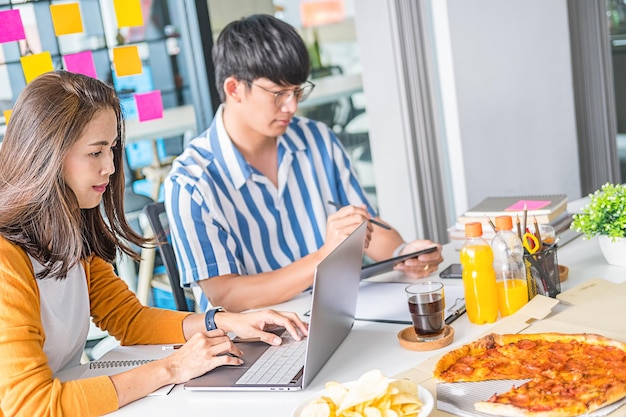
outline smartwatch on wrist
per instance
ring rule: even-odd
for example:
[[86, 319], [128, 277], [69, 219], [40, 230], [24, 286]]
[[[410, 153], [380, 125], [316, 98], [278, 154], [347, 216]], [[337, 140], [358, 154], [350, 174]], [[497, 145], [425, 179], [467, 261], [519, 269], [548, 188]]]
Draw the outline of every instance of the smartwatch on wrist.
[[407, 244], [408, 243], [403, 243], [397, 247], [393, 252], [392, 257], [394, 257], [394, 258], [400, 255], [400, 253], [404, 248]]
[[209, 331], [217, 329], [217, 326], [214, 319], [216, 313], [222, 311], [224, 311], [222, 307], [216, 307], [209, 309], [205, 314], [205, 324], [207, 331]]

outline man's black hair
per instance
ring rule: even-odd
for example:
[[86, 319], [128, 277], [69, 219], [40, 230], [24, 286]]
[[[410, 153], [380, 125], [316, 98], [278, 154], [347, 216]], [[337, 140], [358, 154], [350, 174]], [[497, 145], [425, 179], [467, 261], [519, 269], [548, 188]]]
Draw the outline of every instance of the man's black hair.
[[256, 14], [231, 22], [222, 30], [213, 48], [213, 59], [215, 67], [216, 81], [221, 100], [225, 100], [223, 88], [224, 79], [233, 76], [239, 80], [251, 82], [258, 78], [266, 78], [278, 85], [300, 85], [306, 81], [310, 72], [310, 61], [308, 52], [303, 40], [293, 27], [287, 23], [270, 15]]

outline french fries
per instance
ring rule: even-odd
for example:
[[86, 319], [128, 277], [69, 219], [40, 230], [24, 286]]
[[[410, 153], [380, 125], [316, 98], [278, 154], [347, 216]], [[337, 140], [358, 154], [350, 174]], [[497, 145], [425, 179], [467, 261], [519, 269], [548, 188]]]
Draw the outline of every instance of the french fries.
[[325, 395], [315, 399], [303, 408], [301, 417], [416, 417], [422, 406], [418, 396], [418, 387], [414, 382], [406, 379], [402, 380], [391, 380], [377, 370], [373, 370], [364, 374], [353, 384], [348, 387], [336, 382], [328, 382], [325, 387]]

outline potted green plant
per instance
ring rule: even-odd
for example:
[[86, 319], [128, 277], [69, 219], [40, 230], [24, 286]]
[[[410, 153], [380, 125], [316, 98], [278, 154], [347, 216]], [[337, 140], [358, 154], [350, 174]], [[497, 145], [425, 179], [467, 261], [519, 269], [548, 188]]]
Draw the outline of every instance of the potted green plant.
[[578, 213], [574, 214], [571, 226], [573, 230], [581, 232], [587, 240], [598, 235], [600, 247], [608, 263], [621, 266], [626, 266], [626, 185], [606, 183], [600, 189], [589, 195], [589, 203]]

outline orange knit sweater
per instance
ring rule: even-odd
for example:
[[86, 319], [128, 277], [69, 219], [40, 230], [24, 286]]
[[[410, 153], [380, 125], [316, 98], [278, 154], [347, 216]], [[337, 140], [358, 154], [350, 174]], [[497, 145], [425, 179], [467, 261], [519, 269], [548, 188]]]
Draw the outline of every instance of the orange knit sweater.
[[[53, 378], [43, 348], [45, 335], [41, 320], [39, 292], [30, 260], [23, 250], [0, 237], [0, 416], [26, 416], [31, 417], [48, 415], [99, 416], [118, 409], [116, 392], [110, 379], [106, 376], [63, 382]], [[92, 316], [95, 324], [120, 340], [122, 345], [171, 343], [184, 343], [182, 321], [189, 313], [144, 307], [121, 279], [115, 275], [112, 265], [97, 256], [82, 262], [85, 269]]]

